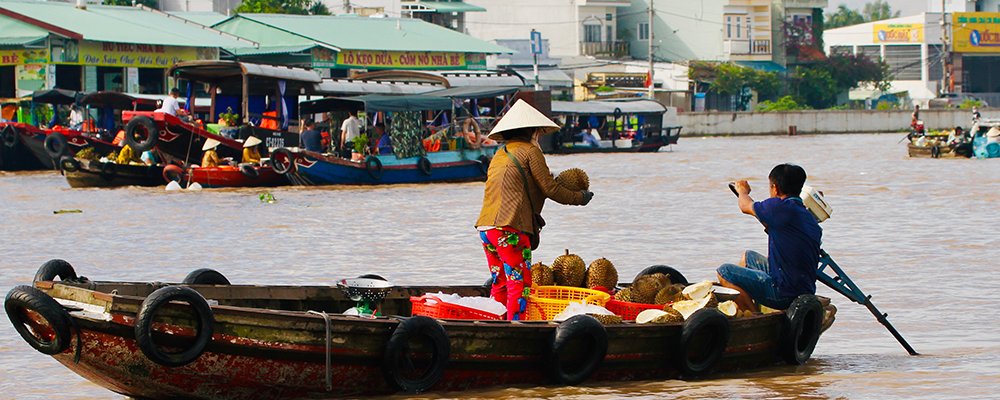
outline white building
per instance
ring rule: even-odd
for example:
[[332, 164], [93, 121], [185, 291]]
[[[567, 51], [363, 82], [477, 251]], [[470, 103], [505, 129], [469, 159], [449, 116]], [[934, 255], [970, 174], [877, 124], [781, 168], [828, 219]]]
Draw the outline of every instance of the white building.
[[[944, 0], [945, 12], [1000, 12], [1000, 0]], [[928, 6], [927, 10], [931, 12], [941, 12], [942, 0], [928, 0]]]

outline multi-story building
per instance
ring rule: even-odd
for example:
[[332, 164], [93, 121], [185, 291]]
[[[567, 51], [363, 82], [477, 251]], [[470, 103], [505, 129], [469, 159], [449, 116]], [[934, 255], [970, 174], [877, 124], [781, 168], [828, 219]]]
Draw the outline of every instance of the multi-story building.
[[[1000, 12], [1000, 0], [945, 0], [944, 3], [945, 12]], [[941, 12], [942, 0], [928, 0], [928, 11], [935, 12]]]

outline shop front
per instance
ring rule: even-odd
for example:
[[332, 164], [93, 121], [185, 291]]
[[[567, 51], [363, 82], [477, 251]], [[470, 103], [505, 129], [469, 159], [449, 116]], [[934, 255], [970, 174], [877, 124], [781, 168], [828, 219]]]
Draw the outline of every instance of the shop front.
[[45, 88], [46, 84], [48, 50], [35, 48], [14, 49], [0, 50], [0, 98], [9, 98], [27, 95], [34, 91]]
[[347, 70], [352, 69], [375, 70], [395, 69], [432, 70], [486, 70], [486, 58], [484, 54], [477, 53], [419, 51], [384, 51], [362, 50], [343, 50], [338, 52], [322, 47], [314, 47], [312, 51], [312, 67], [319, 69], [336, 69]]
[[995, 101], [1000, 98], [1000, 79], [995, 72], [1000, 68], [1000, 13], [992, 12], [955, 12], [953, 16], [952, 32], [953, 44], [952, 49], [954, 53], [953, 62], [952, 86], [954, 92], [976, 93], [978, 97], [991, 100], [989, 104], [994, 105]]

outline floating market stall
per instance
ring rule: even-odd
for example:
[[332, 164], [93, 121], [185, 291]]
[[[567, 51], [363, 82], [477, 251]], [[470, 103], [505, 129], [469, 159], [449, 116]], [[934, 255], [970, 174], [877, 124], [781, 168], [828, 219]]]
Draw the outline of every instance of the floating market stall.
[[552, 153], [629, 152], [657, 152], [661, 147], [671, 144], [676, 144], [680, 134], [680, 127], [663, 124], [667, 108], [658, 102], [644, 99], [617, 101], [592, 101], [578, 102], [552, 101], [552, 113], [563, 122], [561, 130], [542, 142], [543, 150]]

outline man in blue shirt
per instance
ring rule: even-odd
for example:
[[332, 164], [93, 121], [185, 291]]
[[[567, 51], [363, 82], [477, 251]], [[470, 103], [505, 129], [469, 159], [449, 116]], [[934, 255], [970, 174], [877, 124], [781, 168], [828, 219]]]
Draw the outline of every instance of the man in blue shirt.
[[815, 294], [816, 270], [818, 265], [822, 231], [815, 218], [804, 205], [799, 195], [806, 178], [806, 173], [799, 165], [782, 164], [773, 168], [769, 175], [771, 197], [755, 203], [749, 195], [751, 189], [746, 180], [736, 182], [736, 191], [739, 197], [739, 207], [743, 213], [755, 216], [764, 225], [768, 238], [768, 257], [752, 251], [746, 251], [741, 265], [724, 264], [716, 270], [723, 285], [740, 290], [741, 294], [736, 300], [739, 308], [757, 311], [752, 301], [776, 309], [786, 309], [797, 296], [804, 294]]
[[307, 151], [318, 152], [323, 153], [322, 142], [322, 136], [320, 132], [315, 129], [315, 122], [311, 119], [307, 119], [304, 125], [305, 129], [301, 134], [300, 138], [302, 145]]

